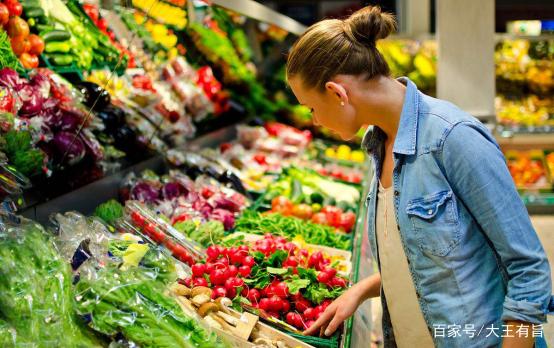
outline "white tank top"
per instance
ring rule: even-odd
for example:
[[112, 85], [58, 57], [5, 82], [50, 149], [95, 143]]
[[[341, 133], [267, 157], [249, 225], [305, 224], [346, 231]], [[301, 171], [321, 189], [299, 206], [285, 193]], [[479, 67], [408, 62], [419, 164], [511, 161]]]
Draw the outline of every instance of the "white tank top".
[[376, 225], [376, 230], [381, 273], [381, 279], [393, 328], [396, 343], [399, 348], [416, 347], [421, 348], [434, 347], [430, 333], [421, 311], [405, 253], [402, 245], [395, 215], [393, 187], [383, 188], [380, 182], [377, 202]]

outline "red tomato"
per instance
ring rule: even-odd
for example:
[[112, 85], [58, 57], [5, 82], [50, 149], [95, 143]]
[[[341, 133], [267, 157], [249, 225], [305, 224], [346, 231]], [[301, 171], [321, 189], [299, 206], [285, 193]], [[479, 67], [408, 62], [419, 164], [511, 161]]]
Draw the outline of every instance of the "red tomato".
[[22, 37], [26, 38], [29, 34], [29, 28], [28, 24], [24, 20], [19, 17], [15, 16], [14, 16], [9, 19], [7, 26], [7, 32], [10, 37], [22, 36]]
[[253, 156], [253, 158], [257, 163], [261, 165], [265, 165], [267, 164], [266, 160], [266, 156], [262, 154], [257, 154]]
[[22, 53], [19, 59], [24, 68], [28, 69], [32, 69], [37, 68], [39, 64], [39, 60], [37, 56], [26, 53]]
[[292, 214], [297, 217], [304, 220], [307, 220], [311, 218], [313, 214], [313, 211], [310, 205], [304, 204], [300, 204], [296, 206], [292, 209]]
[[338, 227], [343, 229], [346, 232], [350, 232], [354, 226], [356, 221], [356, 215], [352, 212], [349, 211], [342, 214], [341, 215], [339, 221]]
[[321, 213], [325, 213], [328, 225], [336, 227], [339, 227], [342, 211], [340, 208], [333, 206], [327, 206], [323, 208], [322, 207]]
[[9, 11], [6, 5], [2, 3], [0, 3], [0, 26], [4, 26], [8, 23], [10, 14], [9, 15]]
[[131, 214], [131, 218], [135, 224], [139, 227], [140, 227], [144, 226], [145, 220], [145, 218], [139, 213], [135, 211], [134, 210]]
[[232, 146], [232, 144], [228, 143], [222, 143], [220, 146], [220, 152], [223, 153], [230, 149]]
[[22, 36], [16, 36], [12, 38], [11, 39], [11, 46], [14, 53], [17, 57], [19, 57], [24, 53], [26, 53], [30, 51], [31, 45], [29, 41], [25, 38]]
[[291, 201], [290, 203], [290, 200], [283, 196], [277, 196], [279, 197], [275, 197], [272, 201], [272, 209], [273, 211], [282, 213], [284, 215], [290, 215], [291, 209], [292, 211], [293, 205]]
[[16, 0], [13, 0], [9, 1], [5, 1], [5, 5], [7, 6], [9, 13], [10, 16], [21, 16], [23, 9], [22, 5]]
[[327, 217], [325, 213], [321, 212], [319, 212], [313, 215], [311, 221], [317, 224], [319, 224], [326, 225], [328, 221], [327, 222]]
[[144, 227], [144, 233], [157, 243], [162, 243], [165, 239], [166, 238], [165, 233], [161, 232], [157, 227], [156, 225], [151, 223], [147, 223]]

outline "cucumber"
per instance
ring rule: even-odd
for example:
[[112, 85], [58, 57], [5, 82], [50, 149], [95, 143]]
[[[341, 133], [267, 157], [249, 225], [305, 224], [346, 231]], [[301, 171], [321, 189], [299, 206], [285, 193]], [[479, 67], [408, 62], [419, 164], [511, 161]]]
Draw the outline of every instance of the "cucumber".
[[34, 18], [38, 17], [45, 16], [45, 13], [43, 9], [39, 6], [37, 7], [32, 7], [26, 8], [24, 12], [24, 16], [27, 18]]
[[71, 37], [70, 33], [66, 31], [62, 30], [51, 30], [53, 31], [46, 32], [42, 37], [45, 43], [52, 41], [65, 41], [70, 39]]
[[51, 55], [47, 55], [49, 61], [54, 65], [61, 66], [70, 65], [73, 61], [73, 56], [65, 54], [53, 54]]
[[48, 32], [55, 30], [55, 29], [52, 25], [48, 25], [38, 24], [36, 26], [39, 33], [40, 33], [39, 36], [44, 37], [44, 35]]

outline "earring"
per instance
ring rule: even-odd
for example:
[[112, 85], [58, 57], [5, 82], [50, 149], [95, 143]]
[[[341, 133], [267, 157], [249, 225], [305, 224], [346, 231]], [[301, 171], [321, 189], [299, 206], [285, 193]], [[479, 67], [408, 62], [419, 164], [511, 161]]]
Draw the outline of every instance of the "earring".
[[346, 106], [345, 105], [344, 101], [341, 101], [340, 105], [342, 106]]

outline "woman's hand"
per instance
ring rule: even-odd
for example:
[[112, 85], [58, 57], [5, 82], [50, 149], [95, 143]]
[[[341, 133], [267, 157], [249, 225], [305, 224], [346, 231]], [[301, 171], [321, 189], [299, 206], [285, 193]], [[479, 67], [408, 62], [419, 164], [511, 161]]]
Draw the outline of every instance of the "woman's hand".
[[380, 287], [380, 274], [375, 274], [356, 284], [346, 291], [334, 301], [330, 304], [320, 317], [311, 327], [304, 331], [304, 335], [311, 335], [323, 329], [326, 336], [332, 335], [340, 325], [344, 321], [349, 318], [364, 301], [370, 297], [374, 297], [378, 296]]

